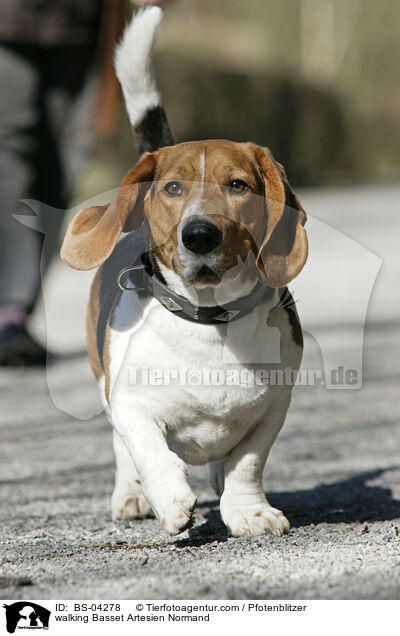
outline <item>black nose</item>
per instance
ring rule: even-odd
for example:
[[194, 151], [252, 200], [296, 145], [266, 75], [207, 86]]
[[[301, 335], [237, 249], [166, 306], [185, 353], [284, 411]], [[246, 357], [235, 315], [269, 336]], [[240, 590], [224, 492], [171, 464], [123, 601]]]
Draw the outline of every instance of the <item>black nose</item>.
[[219, 245], [222, 239], [222, 233], [216, 225], [207, 220], [193, 220], [187, 223], [182, 232], [182, 241], [186, 248], [196, 254], [205, 254], [210, 252]]

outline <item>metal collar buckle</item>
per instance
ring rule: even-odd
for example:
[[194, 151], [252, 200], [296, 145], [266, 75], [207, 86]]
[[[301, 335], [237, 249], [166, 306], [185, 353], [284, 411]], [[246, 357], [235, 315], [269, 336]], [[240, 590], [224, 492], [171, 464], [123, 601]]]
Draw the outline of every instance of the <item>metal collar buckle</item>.
[[134, 286], [128, 287], [127, 285], [129, 281], [129, 276], [123, 283], [121, 279], [124, 275], [131, 271], [133, 271], [145, 269], [146, 266], [144, 264], [140, 264], [135, 266], [124, 268], [119, 274], [117, 278], [117, 283], [119, 287], [122, 291], [142, 291], [146, 289], [145, 287], [140, 287]]

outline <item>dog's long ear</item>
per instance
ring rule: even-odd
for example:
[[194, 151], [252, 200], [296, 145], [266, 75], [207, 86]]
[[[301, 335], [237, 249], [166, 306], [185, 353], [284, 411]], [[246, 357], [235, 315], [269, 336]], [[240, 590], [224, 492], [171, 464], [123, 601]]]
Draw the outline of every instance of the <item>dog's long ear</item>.
[[119, 189], [117, 198], [108, 205], [90, 207], [80, 210], [71, 222], [67, 230], [61, 250], [61, 257], [67, 264], [76, 269], [83, 270], [88, 270], [96, 267], [103, 263], [110, 255], [122, 230], [130, 231], [138, 228], [143, 220], [143, 199], [149, 183], [152, 180], [157, 163], [157, 152], [154, 153], [146, 153], [124, 178]]
[[297, 196], [293, 191], [287, 179], [283, 166], [275, 161], [268, 149], [259, 147], [255, 147], [256, 158], [264, 178], [267, 215], [267, 228], [258, 251], [257, 264], [263, 284], [273, 287], [280, 287], [285, 285], [298, 275], [306, 261], [308, 253], [308, 244], [306, 232], [304, 226], [307, 216]]

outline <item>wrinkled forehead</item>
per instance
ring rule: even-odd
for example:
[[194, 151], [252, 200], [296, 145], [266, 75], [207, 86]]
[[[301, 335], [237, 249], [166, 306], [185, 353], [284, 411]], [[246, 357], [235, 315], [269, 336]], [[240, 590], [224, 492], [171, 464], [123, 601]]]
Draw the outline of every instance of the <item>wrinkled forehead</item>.
[[161, 149], [159, 153], [158, 165], [155, 178], [162, 180], [169, 179], [213, 183], [228, 185], [232, 179], [239, 179], [250, 180], [254, 186], [259, 184], [260, 178], [260, 172], [253, 153], [247, 144], [236, 143], [223, 140], [188, 142]]

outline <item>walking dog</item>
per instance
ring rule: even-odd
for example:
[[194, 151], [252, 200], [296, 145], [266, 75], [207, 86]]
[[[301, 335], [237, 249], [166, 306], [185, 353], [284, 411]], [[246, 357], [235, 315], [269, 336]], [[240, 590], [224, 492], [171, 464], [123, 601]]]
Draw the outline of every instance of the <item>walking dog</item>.
[[307, 258], [306, 215], [288, 182], [283, 167], [275, 161], [269, 150], [251, 143], [211, 140], [174, 144], [150, 66], [151, 51], [163, 11], [154, 6], [139, 12], [128, 26], [116, 53], [116, 69], [124, 94], [127, 110], [141, 149], [141, 157], [124, 178], [115, 200], [108, 205], [82, 209], [70, 223], [62, 248], [62, 258], [74, 268], [84, 270], [99, 267], [92, 286], [87, 319], [88, 350], [93, 371], [99, 383], [113, 432], [116, 461], [116, 478], [112, 501], [113, 519], [141, 517], [154, 513], [168, 533], [176, 535], [192, 525], [196, 498], [189, 485], [186, 464], [211, 464], [211, 482], [220, 497], [221, 517], [232, 535], [284, 534], [290, 526], [282, 512], [270, 506], [263, 491], [262, 474], [269, 451], [286, 417], [294, 381], [267, 382], [272, 370], [294, 380], [302, 358], [302, 335], [295, 307], [286, 286], [301, 270]]

